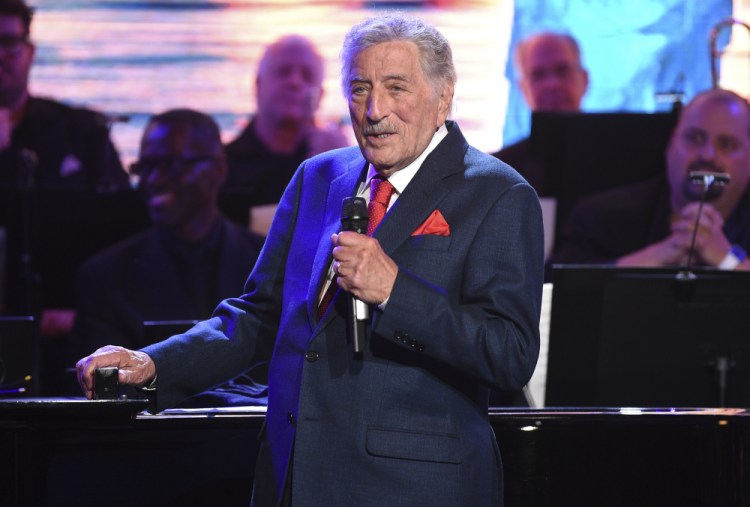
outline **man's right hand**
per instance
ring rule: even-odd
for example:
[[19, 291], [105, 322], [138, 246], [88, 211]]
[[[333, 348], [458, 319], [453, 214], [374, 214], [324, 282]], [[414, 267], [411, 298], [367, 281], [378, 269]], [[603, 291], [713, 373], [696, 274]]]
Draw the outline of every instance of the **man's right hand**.
[[138, 386], [144, 386], [153, 380], [156, 375], [156, 368], [152, 359], [144, 352], [130, 350], [119, 346], [108, 345], [97, 350], [92, 354], [78, 361], [76, 365], [78, 381], [87, 399], [93, 399], [95, 369], [107, 367], [115, 367], [119, 368], [118, 380], [120, 384]]

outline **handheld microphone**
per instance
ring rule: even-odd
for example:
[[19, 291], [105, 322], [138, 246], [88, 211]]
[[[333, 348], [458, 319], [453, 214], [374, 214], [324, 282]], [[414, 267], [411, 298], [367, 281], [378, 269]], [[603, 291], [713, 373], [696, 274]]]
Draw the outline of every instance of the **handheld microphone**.
[[[342, 231], [352, 231], [362, 234], [366, 233], [369, 218], [367, 204], [364, 198], [360, 197], [348, 197], [343, 199], [342, 206], [341, 219]], [[363, 302], [352, 295], [348, 295], [350, 299], [348, 313], [349, 332], [355, 353], [362, 353], [364, 349], [366, 322], [369, 318], [369, 309], [366, 303]]]
[[688, 176], [692, 183], [703, 183], [703, 192], [702, 192], [691, 241], [686, 267], [689, 271], [694, 253], [697, 231], [703, 207], [708, 193], [712, 185], [722, 186], [728, 184], [731, 176], [727, 173], [707, 171], [689, 171]]

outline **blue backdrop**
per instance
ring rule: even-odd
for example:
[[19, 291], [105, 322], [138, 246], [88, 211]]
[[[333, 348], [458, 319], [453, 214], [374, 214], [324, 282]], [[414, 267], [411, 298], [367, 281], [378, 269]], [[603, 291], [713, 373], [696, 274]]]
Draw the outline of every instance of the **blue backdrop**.
[[[668, 108], [669, 104], [657, 102], [657, 94], [675, 90], [684, 92], [688, 100], [697, 92], [711, 87], [709, 32], [715, 24], [731, 15], [732, 7], [730, 0], [516, 0], [511, 47], [519, 40], [532, 33], [543, 30], [565, 31], [580, 41], [583, 62], [590, 72], [590, 86], [582, 107], [587, 111], [642, 111], [651, 112]], [[511, 57], [505, 71], [511, 83], [506, 124], [503, 133], [504, 145], [527, 135], [530, 127], [530, 113], [516, 84], [516, 76]]]

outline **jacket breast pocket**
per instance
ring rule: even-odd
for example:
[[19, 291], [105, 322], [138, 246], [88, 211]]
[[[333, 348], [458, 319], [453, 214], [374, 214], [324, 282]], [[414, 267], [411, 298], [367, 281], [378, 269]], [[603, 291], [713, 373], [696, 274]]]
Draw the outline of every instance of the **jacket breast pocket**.
[[449, 249], [453, 237], [450, 236], [424, 235], [410, 236], [410, 243], [412, 247], [417, 250], [427, 250], [444, 251]]
[[366, 446], [369, 453], [377, 456], [440, 463], [449, 463], [458, 464], [463, 462], [463, 453], [460, 440], [457, 435], [433, 433], [411, 432], [393, 429], [379, 428], [368, 428]]

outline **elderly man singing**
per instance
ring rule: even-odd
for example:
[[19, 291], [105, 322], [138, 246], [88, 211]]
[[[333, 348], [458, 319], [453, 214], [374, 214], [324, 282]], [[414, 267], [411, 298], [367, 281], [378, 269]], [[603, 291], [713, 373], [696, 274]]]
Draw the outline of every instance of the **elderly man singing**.
[[[344, 42], [342, 79], [359, 148], [345, 148], [310, 158], [300, 166], [282, 198], [264, 248], [240, 298], [222, 301], [211, 318], [186, 333], [137, 351], [105, 346], [77, 363], [84, 392], [91, 397], [94, 369], [118, 365], [121, 382], [155, 388], [154, 410], [160, 410], [248, 368], [271, 353], [269, 403], [254, 484], [254, 505], [356, 506], [499, 506], [503, 500], [502, 464], [486, 410], [489, 388], [520, 389], [531, 376], [538, 354], [538, 327], [543, 269], [542, 223], [538, 200], [532, 188], [510, 167], [468, 145], [456, 123], [448, 120], [456, 79], [449, 43], [433, 26], [402, 14], [390, 14], [365, 20], [351, 29]], [[370, 201], [368, 234], [341, 230], [342, 199], [356, 195]], [[363, 348], [355, 352], [347, 325], [352, 296], [368, 308]]]

